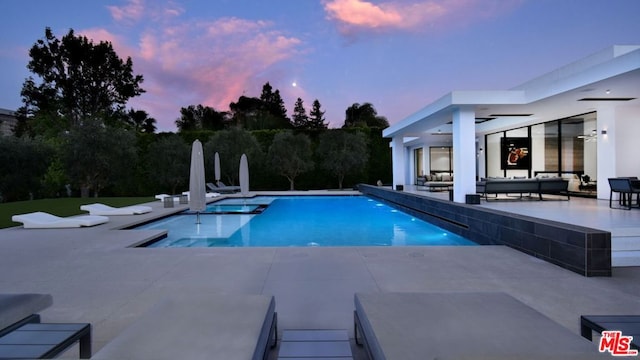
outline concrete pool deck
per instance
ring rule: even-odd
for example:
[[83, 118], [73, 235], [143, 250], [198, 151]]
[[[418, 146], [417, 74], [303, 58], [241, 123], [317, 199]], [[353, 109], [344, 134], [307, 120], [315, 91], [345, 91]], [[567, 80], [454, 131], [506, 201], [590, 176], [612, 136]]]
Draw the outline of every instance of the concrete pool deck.
[[[152, 203], [153, 213], [134, 216], [112, 217], [109, 223], [90, 228], [43, 230], [28, 230], [18, 227], [0, 230], [0, 286], [4, 293], [39, 292], [53, 294], [54, 305], [41, 313], [45, 322], [88, 322], [93, 324], [93, 347], [96, 352], [161, 299], [177, 294], [267, 294], [275, 296], [280, 332], [285, 329], [347, 329], [353, 337], [353, 297], [355, 292], [501, 291], [509, 294], [554, 320], [579, 336], [579, 316], [586, 314], [627, 314], [640, 312], [640, 267], [614, 267], [612, 277], [587, 278], [503, 246], [454, 247], [334, 248], [218, 248], [146, 249], [129, 247], [154, 236], [156, 232], [117, 230], [135, 221], [143, 221], [184, 208], [164, 209], [160, 201]], [[526, 202], [529, 213], [538, 211], [548, 213], [554, 204], [561, 221], [568, 218], [566, 206], [584, 207], [588, 199], [573, 198], [570, 202]], [[638, 227], [640, 212], [635, 209], [611, 211], [612, 227]], [[516, 207], [511, 203], [484, 203], [480, 206], [497, 206]], [[77, 357], [77, 352], [71, 351], [64, 356]], [[599, 205], [607, 202], [591, 200]], [[604, 221], [600, 214], [595, 221]]]

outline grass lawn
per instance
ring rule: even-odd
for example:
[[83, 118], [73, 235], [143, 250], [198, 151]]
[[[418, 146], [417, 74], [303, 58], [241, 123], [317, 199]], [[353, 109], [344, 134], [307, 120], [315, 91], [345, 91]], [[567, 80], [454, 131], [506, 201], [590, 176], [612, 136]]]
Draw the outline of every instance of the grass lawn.
[[12, 215], [41, 211], [50, 213], [59, 216], [68, 216], [88, 213], [79, 209], [81, 205], [96, 203], [101, 203], [115, 207], [119, 207], [133, 205], [155, 201], [154, 197], [107, 197], [103, 198], [66, 198], [46, 199], [5, 203], [0, 203], [0, 228], [4, 228], [22, 225], [18, 223], [11, 222]]

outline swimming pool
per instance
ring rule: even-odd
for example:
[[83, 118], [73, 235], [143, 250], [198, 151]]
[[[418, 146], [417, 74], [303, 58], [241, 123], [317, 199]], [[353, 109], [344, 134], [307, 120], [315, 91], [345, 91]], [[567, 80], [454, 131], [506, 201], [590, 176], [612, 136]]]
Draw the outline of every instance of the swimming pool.
[[477, 244], [460, 236], [411, 216], [373, 199], [363, 196], [287, 196], [283, 197], [258, 197], [247, 199], [225, 199], [209, 205], [206, 211], [200, 215], [201, 224], [196, 224], [196, 215], [186, 212], [137, 227], [136, 229], [167, 229], [168, 236], [146, 245], [146, 247], [276, 247], [309, 246], [439, 246], [449, 245], [464, 246]]

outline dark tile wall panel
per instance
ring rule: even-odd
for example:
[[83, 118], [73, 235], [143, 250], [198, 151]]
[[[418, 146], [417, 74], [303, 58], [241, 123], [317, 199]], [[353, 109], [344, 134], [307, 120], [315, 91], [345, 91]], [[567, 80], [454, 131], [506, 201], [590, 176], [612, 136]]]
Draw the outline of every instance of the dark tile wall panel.
[[375, 197], [416, 217], [427, 221], [482, 245], [506, 245], [523, 252], [585, 276], [611, 276], [611, 234], [605, 231], [524, 216], [472, 205], [462, 204], [369, 185], [360, 185], [358, 189], [365, 194]]

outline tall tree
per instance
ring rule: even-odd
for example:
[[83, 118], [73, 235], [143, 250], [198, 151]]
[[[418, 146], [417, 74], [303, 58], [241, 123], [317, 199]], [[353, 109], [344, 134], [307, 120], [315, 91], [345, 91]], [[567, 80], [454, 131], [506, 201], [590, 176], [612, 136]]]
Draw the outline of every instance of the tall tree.
[[290, 131], [277, 133], [269, 149], [268, 156], [269, 161], [274, 171], [287, 178], [290, 183], [290, 190], [295, 190], [295, 178], [303, 173], [313, 169], [314, 164], [312, 158], [311, 142], [308, 136], [301, 134], [294, 134]]
[[335, 175], [338, 179], [339, 188], [342, 189], [345, 176], [351, 174], [356, 174], [362, 171], [368, 162], [368, 151], [365, 137], [361, 132], [351, 133], [341, 129], [334, 129], [321, 134], [317, 152], [322, 154], [323, 159], [320, 166]]
[[137, 163], [136, 141], [133, 132], [120, 128], [107, 127], [99, 121], [89, 121], [84, 122], [82, 126], [77, 126], [65, 136], [65, 161], [68, 174], [72, 181], [80, 187], [83, 196], [88, 196], [92, 189], [95, 197], [99, 196], [100, 191], [115, 182], [119, 176], [124, 178], [124, 174], [135, 170]]
[[239, 183], [239, 163], [242, 154], [246, 154], [252, 167], [262, 162], [263, 156], [259, 143], [251, 133], [245, 130], [236, 128], [216, 132], [210, 140], [204, 144], [205, 160], [206, 169], [209, 169], [206, 173], [209, 179], [213, 179], [214, 175], [214, 155], [217, 151], [220, 157], [221, 173], [221, 179], [229, 185], [234, 185]]
[[287, 115], [287, 111], [282, 98], [278, 89], [274, 91], [271, 85], [268, 82], [263, 85], [263, 87], [260, 99], [264, 102], [265, 108], [270, 114], [279, 119], [289, 121]]
[[263, 102], [259, 98], [251, 97], [247, 97], [243, 95], [235, 102], [230, 103], [230, 109], [232, 113], [232, 120], [238, 127], [249, 130], [254, 128], [254, 124], [257, 123], [262, 111]]
[[275, 129], [287, 129], [292, 127], [291, 123], [287, 115], [287, 111], [281, 96], [279, 90], [274, 91], [271, 85], [267, 82], [263, 86], [260, 98], [241, 96], [237, 102], [230, 103], [230, 108], [232, 115], [231, 119], [233, 123], [242, 128], [248, 130]]
[[309, 118], [309, 128], [314, 129], [325, 129], [328, 127], [325, 121], [324, 116], [325, 112], [321, 110], [321, 106], [320, 102], [316, 99], [313, 103]]
[[200, 105], [191, 105], [186, 108], [180, 108], [181, 118], [175, 121], [179, 131], [200, 130], [221, 130], [225, 128], [228, 122], [226, 112], [219, 112], [211, 107]]
[[378, 116], [374, 106], [370, 103], [365, 103], [361, 105], [358, 103], [354, 103], [345, 112], [345, 117], [344, 128], [351, 127], [361, 127], [384, 128], [389, 126], [387, 119], [382, 116]]
[[147, 133], [154, 133], [156, 130], [156, 120], [148, 115], [150, 114], [143, 110], [138, 110], [130, 109], [127, 115], [127, 121], [132, 129], [133, 128], [136, 132]]
[[41, 184], [51, 160], [53, 150], [50, 146], [38, 139], [20, 138], [12, 136], [0, 136], [0, 202], [10, 201], [25, 200], [35, 197], [39, 192]]
[[31, 76], [24, 83], [21, 93], [23, 105], [18, 111], [18, 133], [41, 134], [56, 136], [61, 132], [70, 130], [88, 120], [99, 120], [106, 125], [125, 126], [119, 123], [123, 118], [124, 108], [128, 100], [144, 92], [140, 85], [143, 81], [142, 75], [133, 75], [133, 65], [131, 59], [121, 60], [109, 42], [102, 42], [95, 44], [84, 36], [76, 36], [72, 28], [61, 40], [55, 37], [50, 28], [45, 28], [45, 38], [37, 41], [29, 51], [31, 59], [27, 67], [38, 79]]
[[301, 129], [305, 129], [309, 127], [309, 118], [304, 107], [303, 101], [301, 98], [297, 98], [294, 108], [292, 118], [292, 123], [294, 128]]
[[173, 133], [160, 138], [155, 142], [149, 145], [145, 161], [147, 167], [148, 179], [162, 192], [167, 192], [171, 194], [176, 194], [179, 189], [185, 189], [188, 185], [190, 150], [189, 145], [178, 135]]
[[287, 111], [282, 98], [278, 89], [274, 91], [271, 85], [268, 82], [263, 85], [263, 87], [260, 99], [263, 103], [263, 110], [269, 114], [270, 122], [274, 124], [273, 128], [290, 128], [290, 121], [287, 115]]

